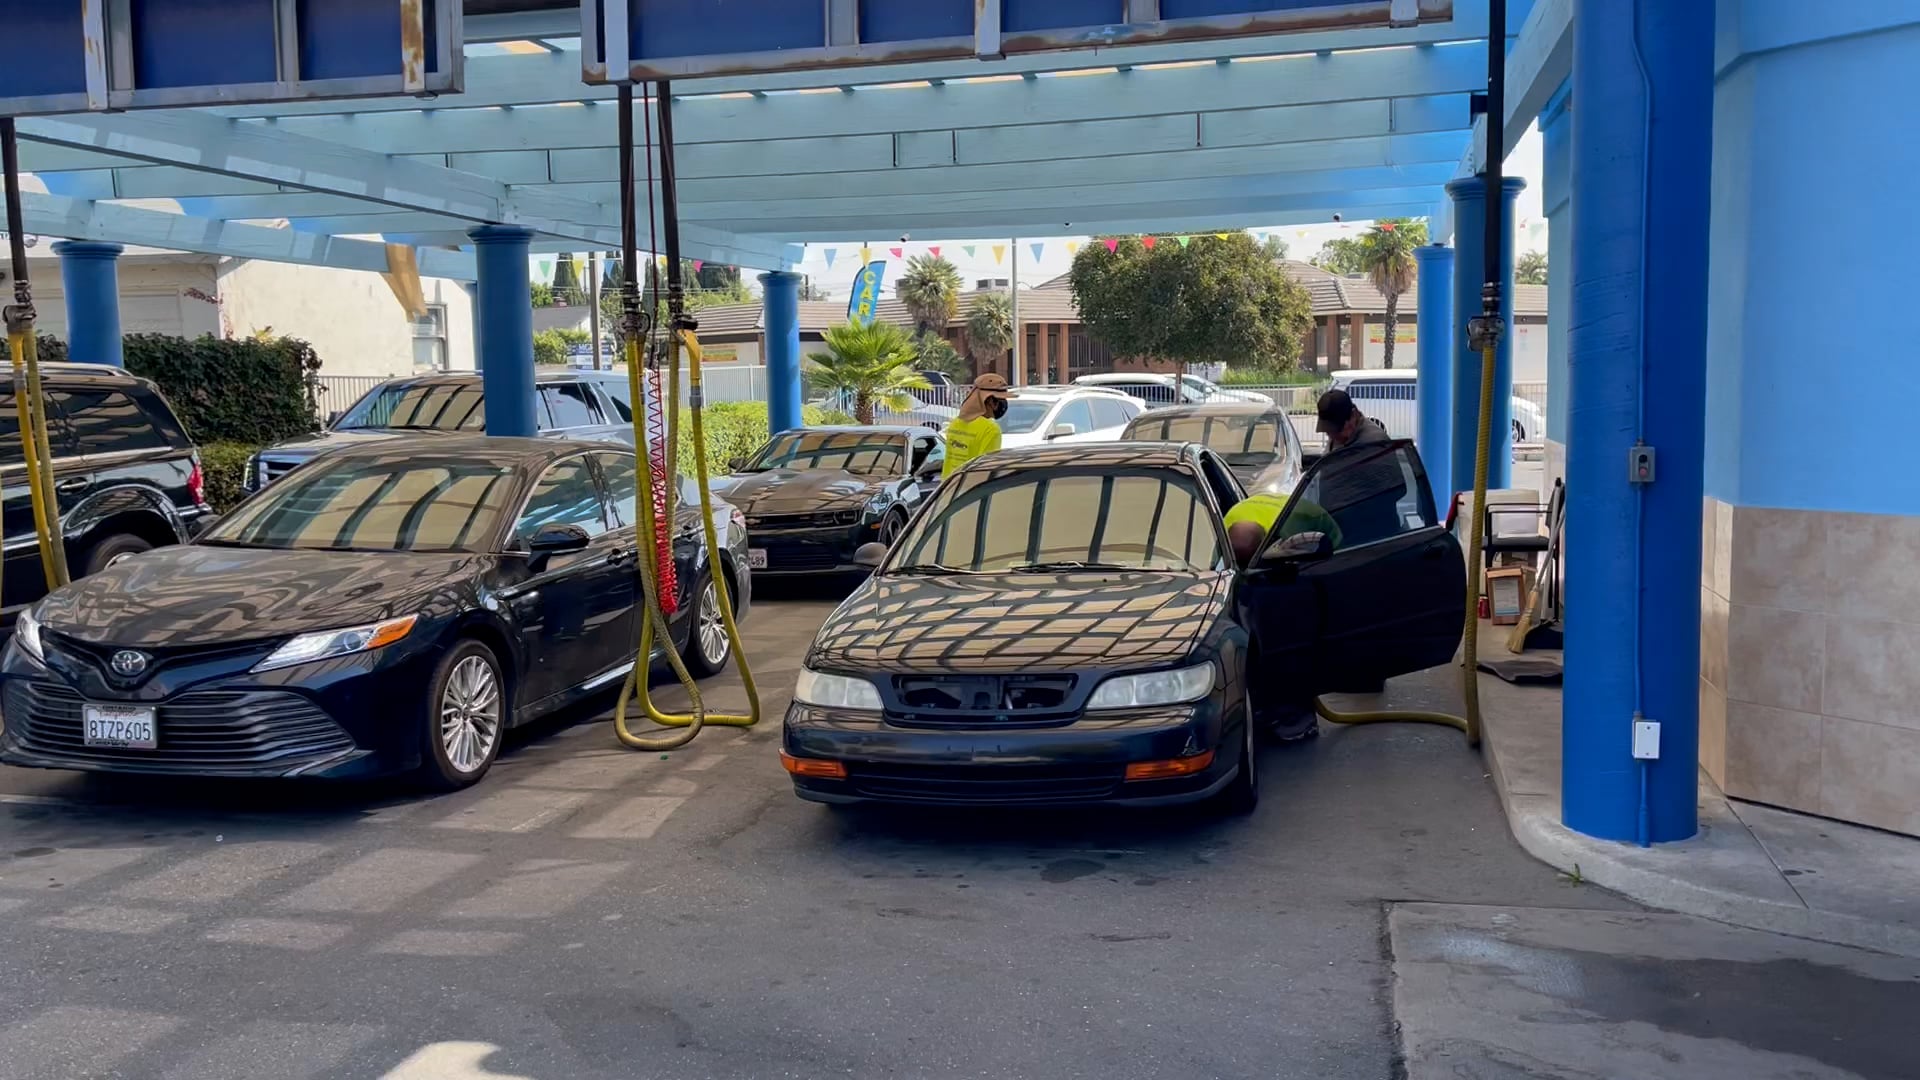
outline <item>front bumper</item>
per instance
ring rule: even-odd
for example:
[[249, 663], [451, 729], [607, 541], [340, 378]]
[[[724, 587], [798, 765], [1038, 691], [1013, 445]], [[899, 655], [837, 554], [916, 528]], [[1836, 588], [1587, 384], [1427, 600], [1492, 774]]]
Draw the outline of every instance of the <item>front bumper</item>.
[[[1194, 705], [1083, 717], [1069, 725], [1041, 728], [926, 729], [896, 726], [880, 716], [792, 704], [784, 721], [783, 748], [795, 758], [839, 761], [848, 771], [844, 780], [794, 776], [794, 788], [800, 798], [827, 803], [877, 802], [957, 806], [1010, 805], [1166, 805], [1204, 800], [1224, 788], [1239, 768], [1238, 735], [1246, 713], [1217, 695]], [[1211, 750], [1216, 757], [1204, 771], [1176, 778], [1126, 781], [1127, 764], [1187, 757]]]
[[872, 569], [855, 563], [854, 554], [861, 545], [878, 539], [879, 522], [863, 522], [859, 524], [772, 529], [749, 527], [748, 549], [766, 552], [766, 566], [752, 569], [754, 576], [773, 578], [839, 574], [868, 574]]

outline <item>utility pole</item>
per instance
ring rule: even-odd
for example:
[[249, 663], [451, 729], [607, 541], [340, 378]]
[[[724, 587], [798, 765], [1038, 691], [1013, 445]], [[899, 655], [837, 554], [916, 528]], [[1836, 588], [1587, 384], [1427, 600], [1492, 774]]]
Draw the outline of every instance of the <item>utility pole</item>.
[[1026, 371], [1023, 355], [1024, 338], [1019, 312], [1018, 282], [1019, 278], [1018, 237], [1011, 239], [1009, 247], [1011, 256], [1010, 293], [1010, 317], [1012, 325], [1012, 377], [1009, 384], [1016, 386], [1026, 385]]
[[599, 254], [596, 250], [588, 254], [589, 295], [590, 303], [590, 325], [592, 366], [595, 371], [601, 370], [603, 357], [602, 351], [600, 317], [601, 280]]

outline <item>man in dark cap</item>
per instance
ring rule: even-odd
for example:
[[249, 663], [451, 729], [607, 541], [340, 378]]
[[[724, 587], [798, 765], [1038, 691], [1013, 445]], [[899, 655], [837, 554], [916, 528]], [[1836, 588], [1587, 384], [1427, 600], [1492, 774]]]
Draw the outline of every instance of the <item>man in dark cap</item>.
[[1352, 447], [1391, 441], [1383, 428], [1363, 415], [1345, 390], [1331, 389], [1321, 395], [1317, 403], [1317, 431], [1326, 436], [1328, 453]]

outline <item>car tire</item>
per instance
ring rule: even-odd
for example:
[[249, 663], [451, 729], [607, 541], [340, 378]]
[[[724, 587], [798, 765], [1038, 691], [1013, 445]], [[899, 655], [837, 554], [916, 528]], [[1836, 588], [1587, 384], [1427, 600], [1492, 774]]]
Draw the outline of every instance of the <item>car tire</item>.
[[89, 546], [83, 566], [83, 576], [94, 575], [129, 557], [153, 549], [154, 545], [144, 538], [133, 534], [115, 534], [104, 537]]
[[493, 651], [476, 639], [464, 638], [455, 643], [437, 665], [423, 709], [421, 777], [426, 786], [445, 792], [476, 784], [492, 766], [511, 722], [511, 707], [505, 674]]
[[1255, 726], [1252, 711], [1249, 704], [1242, 727], [1241, 742], [1241, 760], [1233, 778], [1219, 796], [1220, 810], [1230, 815], [1242, 816], [1254, 812], [1259, 802], [1259, 788]]
[[1512, 435], [1514, 444], [1526, 443], [1526, 434], [1525, 429], [1520, 420], [1514, 420], [1512, 423]]
[[877, 536], [878, 541], [891, 548], [894, 543], [905, 530], [908, 523], [907, 515], [900, 511], [890, 511], [882, 521]]
[[718, 673], [726, 667], [733, 651], [720, 610], [718, 590], [710, 571], [702, 571], [694, 593], [695, 610], [691, 613], [686, 642], [681, 651], [682, 658], [690, 674], [698, 678], [706, 678]]

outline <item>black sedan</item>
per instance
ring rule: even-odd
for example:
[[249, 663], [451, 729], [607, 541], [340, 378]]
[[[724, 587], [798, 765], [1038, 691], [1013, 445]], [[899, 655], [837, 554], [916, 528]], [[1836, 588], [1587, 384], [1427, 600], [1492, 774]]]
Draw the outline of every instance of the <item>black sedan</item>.
[[[0, 762], [51, 768], [217, 776], [349, 778], [414, 771], [433, 787], [460, 787], [480, 780], [494, 760], [507, 729], [585, 698], [631, 671], [639, 629], [636, 562], [653, 548], [637, 542], [632, 452], [565, 441], [450, 435], [404, 450], [375, 445], [331, 452], [242, 504], [192, 545], [147, 552], [55, 592], [24, 615], [0, 662]], [[678, 602], [672, 637], [694, 673], [713, 674], [729, 659], [712, 574], [722, 572], [741, 615], [750, 598], [743, 527], [734, 508], [716, 504], [716, 523], [727, 548], [717, 569], [707, 559], [697, 507], [681, 503], [675, 549]]]
[[942, 436], [922, 428], [898, 426], [845, 426], [797, 429], [778, 433], [751, 458], [733, 462], [734, 474], [714, 480], [713, 487], [744, 512], [752, 538], [749, 560], [754, 573], [769, 576], [868, 571], [854, 561], [855, 551], [868, 542], [892, 544], [917, 509], [939, 485], [946, 452]]
[[[1441, 524], [1415, 450], [1402, 441], [1328, 459], [1309, 473], [1249, 567], [1235, 567], [1221, 515], [1243, 492], [1216, 453], [1193, 445], [1138, 443], [1008, 450], [978, 459], [951, 478], [888, 553], [866, 549], [877, 570], [824, 624], [806, 657], [784, 725], [782, 758], [800, 797], [826, 803], [1037, 804], [1110, 803], [1153, 805], [1219, 797], [1233, 809], [1249, 810], [1257, 799], [1252, 702], [1386, 678], [1447, 662], [1459, 640], [1466, 571], [1458, 545]], [[1309, 530], [1293, 511], [1308, 502], [1326, 510], [1339, 528]]]

